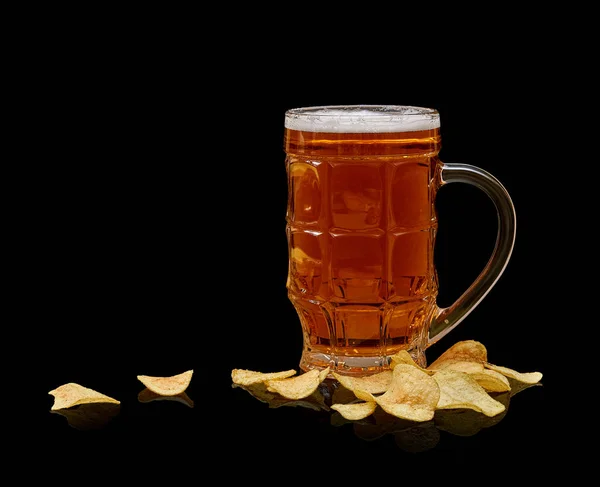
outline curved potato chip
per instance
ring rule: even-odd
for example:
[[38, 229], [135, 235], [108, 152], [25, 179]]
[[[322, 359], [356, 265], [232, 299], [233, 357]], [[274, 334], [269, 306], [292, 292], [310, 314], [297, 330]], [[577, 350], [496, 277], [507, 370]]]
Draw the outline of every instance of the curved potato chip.
[[479, 362], [475, 362], [455, 360], [446, 360], [439, 364], [441, 368], [431, 371], [434, 373], [440, 370], [454, 370], [464, 372], [470, 375], [487, 391], [492, 392], [502, 392], [509, 391], [511, 388], [509, 381], [506, 377], [499, 373], [485, 368], [483, 364]]
[[322, 370], [313, 369], [300, 375], [281, 379], [269, 380], [265, 382], [268, 391], [275, 392], [288, 399], [302, 399], [307, 397], [317, 390], [320, 383], [326, 378], [330, 371], [330, 366]]
[[357, 397], [366, 401], [374, 401], [386, 412], [396, 417], [413, 421], [428, 421], [433, 418], [440, 396], [440, 390], [438, 384], [428, 373], [408, 364], [399, 364], [394, 367], [392, 381], [386, 392], [379, 396], [375, 396], [368, 392], [357, 389], [354, 392]]
[[339, 373], [331, 372], [335, 379], [337, 379], [339, 383], [347, 389], [353, 391], [357, 389], [375, 394], [382, 393], [388, 389], [392, 379], [392, 370], [385, 370], [383, 371], [372, 375], [364, 376], [358, 376], [356, 377], [340, 375]]
[[449, 361], [458, 361], [477, 362], [482, 363], [487, 361], [487, 349], [482, 343], [474, 340], [464, 340], [456, 343], [449, 348], [444, 352], [433, 362], [426, 368], [429, 370], [439, 369], [443, 368], [443, 363]]
[[67, 383], [49, 392], [49, 394], [54, 396], [55, 400], [51, 410], [57, 410], [71, 407], [82, 404], [97, 403], [107, 403], [120, 404], [120, 401], [117, 400], [91, 389], [82, 386], [76, 383]]
[[408, 351], [404, 350], [400, 350], [400, 351], [390, 357], [390, 365], [391, 369], [394, 369], [396, 365], [401, 363], [411, 365], [416, 367], [424, 371], [428, 370], [419, 365], [413, 358]]
[[364, 419], [366, 417], [370, 415], [375, 411], [377, 404], [375, 401], [365, 401], [360, 403], [340, 404], [332, 404], [331, 409], [339, 412], [344, 418], [352, 421]]
[[482, 372], [485, 370], [483, 363], [470, 361], [450, 359], [451, 360], [445, 360], [437, 364], [435, 368], [429, 369], [434, 373], [440, 370], [446, 369], [450, 369], [459, 371], [471, 374]]
[[484, 369], [483, 371], [478, 372], [474, 372], [470, 374], [487, 392], [506, 392], [511, 390], [511, 386], [509, 380], [503, 375], [493, 370]]
[[472, 376], [467, 373], [450, 369], [444, 369], [436, 372], [432, 377], [437, 383], [439, 387], [440, 393], [437, 409], [449, 409], [466, 408], [475, 410], [491, 417], [501, 413], [505, 410], [505, 406], [491, 397], [487, 392]]
[[255, 385], [253, 384], [263, 383], [269, 380], [282, 379], [290, 377], [296, 374], [296, 370], [291, 369], [286, 371], [274, 372], [267, 373], [244, 369], [233, 369], [231, 374], [232, 380], [235, 384], [246, 386]]
[[521, 373], [509, 368], [495, 365], [485, 362], [484, 365], [486, 368], [498, 372], [506, 377], [528, 384], [535, 384], [539, 382], [542, 378], [543, 374], [539, 372], [535, 372]]
[[138, 375], [137, 378], [151, 391], [162, 396], [175, 396], [184, 392], [190, 384], [193, 373], [193, 369], [173, 376], [166, 377], [162, 377], [142, 375]]

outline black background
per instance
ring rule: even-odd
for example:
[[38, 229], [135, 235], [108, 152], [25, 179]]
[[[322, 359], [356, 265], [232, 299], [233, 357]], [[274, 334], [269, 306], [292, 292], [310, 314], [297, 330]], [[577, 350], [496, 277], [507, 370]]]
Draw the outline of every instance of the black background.
[[[292, 480], [330, 485], [336, 478], [365, 476], [383, 483], [447, 472], [470, 479], [476, 467], [492, 477], [536, 476], [549, 464], [567, 468], [574, 451], [564, 383], [554, 374], [556, 342], [570, 341], [566, 317], [575, 305], [565, 297], [577, 286], [564, 213], [575, 190], [564, 172], [556, 181], [547, 167], [565, 161], [564, 131], [557, 127], [554, 109], [568, 94], [554, 75], [570, 66], [551, 31], [530, 31], [525, 22], [508, 19], [506, 24], [429, 29], [412, 42], [390, 25], [364, 36], [340, 23], [334, 33], [287, 23], [291, 20], [225, 23], [206, 14], [195, 25], [183, 12], [147, 23], [130, 14], [124, 23], [115, 16], [100, 25], [84, 19], [57, 27], [31, 45], [23, 82], [27, 127], [35, 134], [23, 148], [28, 158], [21, 202], [27, 213], [20, 236], [19, 325], [25, 336], [17, 342], [29, 371], [33, 432], [22, 436], [19, 454], [47, 463], [55, 474], [62, 468], [117, 478], [122, 475], [158, 480], [201, 481], [216, 473], [224, 480], [279, 482]], [[271, 408], [230, 384], [232, 368], [274, 371], [298, 367], [302, 339], [299, 321], [286, 295], [287, 251], [285, 232], [286, 186], [283, 146], [283, 112], [292, 107], [327, 104], [403, 104], [436, 108], [442, 116], [442, 161], [474, 164], [494, 174], [511, 194], [517, 213], [517, 236], [512, 257], [499, 282], [462, 324], [428, 351], [430, 361], [456, 341], [475, 338], [487, 347], [490, 362], [525, 372], [542, 371], [544, 385], [528, 389], [515, 396], [503, 421], [466, 438], [442, 431], [436, 447], [417, 453], [401, 448], [390, 433], [368, 442], [349, 425], [333, 426], [330, 413], [298, 407]], [[493, 250], [497, 219], [491, 200], [475, 188], [453, 183], [440, 191], [438, 199], [439, 226], [436, 254], [442, 306], [451, 304], [479, 274]], [[47, 392], [67, 382], [75, 382], [121, 400], [119, 414], [100, 430], [81, 431], [50, 410], [54, 399]], [[139, 403], [137, 374], [171, 376], [191, 368], [195, 371], [188, 393], [195, 407], [172, 402]]]

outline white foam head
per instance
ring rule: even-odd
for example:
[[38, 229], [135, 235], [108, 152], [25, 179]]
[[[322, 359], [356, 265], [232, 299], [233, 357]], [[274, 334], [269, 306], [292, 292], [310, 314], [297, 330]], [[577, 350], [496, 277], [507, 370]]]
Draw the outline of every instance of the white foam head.
[[440, 127], [440, 120], [439, 113], [434, 109], [409, 106], [389, 105], [347, 105], [345, 106], [319, 106], [290, 109], [285, 114], [285, 127], [292, 130], [316, 132], [355, 133], [375, 133], [402, 132], [434, 129]]

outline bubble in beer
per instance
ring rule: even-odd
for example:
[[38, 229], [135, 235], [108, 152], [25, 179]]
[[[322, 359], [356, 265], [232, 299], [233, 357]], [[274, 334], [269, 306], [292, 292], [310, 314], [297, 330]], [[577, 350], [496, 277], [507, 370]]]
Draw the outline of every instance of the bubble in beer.
[[352, 133], [372, 133], [405, 132], [436, 129], [440, 127], [439, 113], [434, 109], [409, 106], [391, 105], [387, 106], [363, 105], [350, 105], [348, 106], [322, 106], [291, 109], [286, 112], [285, 121], [285, 127], [291, 130], [315, 132]]

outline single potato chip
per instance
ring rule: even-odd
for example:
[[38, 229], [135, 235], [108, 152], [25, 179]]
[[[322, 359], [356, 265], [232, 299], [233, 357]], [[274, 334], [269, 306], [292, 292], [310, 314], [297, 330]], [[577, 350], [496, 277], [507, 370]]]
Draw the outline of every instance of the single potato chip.
[[392, 381], [386, 392], [379, 396], [375, 396], [369, 392], [358, 389], [354, 391], [357, 397], [365, 401], [374, 401], [387, 413], [400, 418], [412, 421], [428, 421], [433, 418], [440, 396], [440, 390], [436, 381], [427, 372], [408, 364], [397, 364], [393, 370]]
[[424, 371], [428, 370], [419, 365], [413, 358], [408, 351], [404, 350], [400, 350], [400, 351], [390, 357], [390, 369], [394, 369], [396, 365], [401, 363], [411, 365], [416, 367]]
[[480, 385], [488, 392], [506, 392], [511, 390], [511, 385], [507, 377], [493, 370], [484, 369], [484, 370], [470, 374], [477, 382]]
[[142, 375], [138, 375], [137, 378], [141, 382], [151, 391], [162, 396], [175, 396], [184, 392], [190, 384], [193, 373], [193, 369], [173, 376], [166, 377], [162, 377]]
[[464, 372], [468, 374], [476, 380], [486, 391], [493, 392], [502, 392], [509, 391], [511, 387], [508, 379], [498, 372], [486, 369], [482, 363], [476, 362], [457, 360], [445, 360], [437, 365], [441, 368], [431, 371], [434, 373], [440, 370], [454, 370]]
[[269, 380], [284, 379], [295, 375], [297, 371], [292, 369], [284, 371], [267, 373], [244, 369], [233, 369], [231, 375], [233, 383], [244, 386], [250, 386], [256, 384], [263, 383]]
[[363, 419], [370, 415], [375, 411], [377, 404], [375, 401], [366, 401], [362, 402], [345, 404], [332, 404], [331, 409], [339, 412], [344, 418], [353, 421], [355, 421]]
[[275, 392], [288, 399], [292, 399], [296, 400], [305, 398], [315, 392], [322, 381], [326, 378], [330, 371], [329, 367], [322, 370], [314, 369], [296, 376], [280, 379], [270, 379], [265, 382], [268, 391]]
[[444, 362], [450, 361], [477, 362], [482, 363], [487, 361], [487, 348], [481, 343], [474, 340], [464, 340], [456, 343], [449, 348], [444, 352], [433, 362], [426, 368], [429, 370], [438, 370], [444, 368]]
[[366, 376], [359, 376], [355, 377], [349, 376], [345, 376], [335, 372], [331, 372], [341, 385], [350, 390], [353, 391], [357, 389], [375, 394], [384, 393], [388, 388], [392, 379], [392, 370], [384, 370], [384, 371], [374, 374]]
[[509, 368], [495, 365], [485, 362], [484, 365], [487, 369], [495, 371], [507, 377], [518, 381], [527, 384], [535, 384], [541, 381], [543, 374], [539, 372], [535, 372], [521, 373]]
[[107, 403], [120, 404], [120, 401], [91, 389], [82, 386], [76, 383], [67, 383], [49, 392], [49, 394], [54, 396], [54, 403], [50, 410], [58, 410], [72, 407], [77, 405], [95, 403]]
[[505, 410], [505, 406], [491, 397], [483, 387], [468, 373], [456, 370], [446, 368], [436, 372], [432, 377], [439, 387], [440, 394], [436, 409], [451, 409], [466, 408], [475, 410], [491, 417], [501, 413]]

